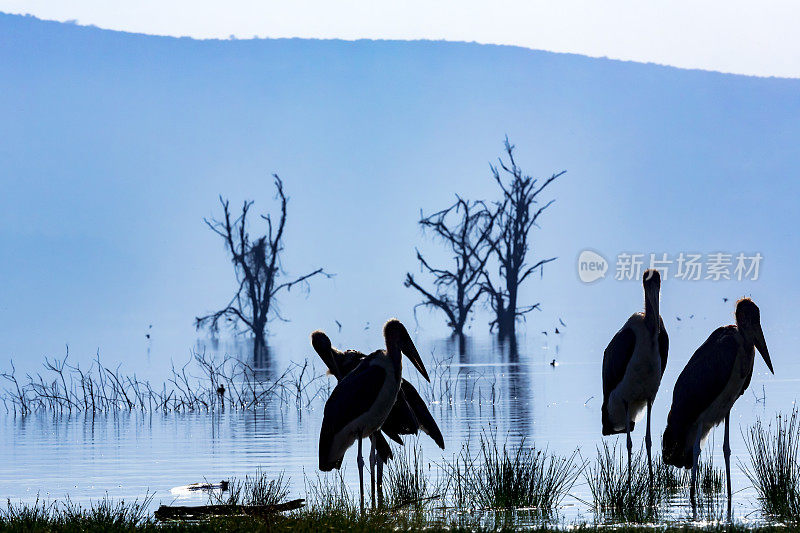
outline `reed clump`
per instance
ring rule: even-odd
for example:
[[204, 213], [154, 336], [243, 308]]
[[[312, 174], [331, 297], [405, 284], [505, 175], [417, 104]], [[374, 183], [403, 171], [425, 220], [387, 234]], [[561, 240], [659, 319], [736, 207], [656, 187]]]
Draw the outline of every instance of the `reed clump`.
[[215, 490], [209, 491], [209, 504], [214, 505], [259, 506], [274, 506], [287, 502], [289, 494], [289, 480], [284, 478], [284, 472], [280, 473], [277, 478], [270, 478], [262, 468], [257, 468], [253, 475], [245, 475], [244, 479], [232, 477], [227, 483], [226, 490]]
[[311, 479], [304, 475], [307, 507], [304, 512], [310, 512], [320, 515], [339, 515], [343, 517], [356, 517], [359, 513], [359, 507], [355, 496], [351, 491], [344, 478], [344, 468], [328, 473], [317, 472], [315, 478]]
[[649, 472], [646, 456], [640, 450], [633, 455], [629, 471], [627, 461], [627, 450], [619, 450], [616, 441], [612, 447], [606, 441], [601, 448], [597, 448], [597, 457], [595, 463], [586, 469], [586, 478], [593, 500], [593, 508], [596, 514], [617, 521], [641, 523], [654, 521], [658, 516], [663, 499], [671, 491], [680, 486], [679, 477], [665, 465], [654, 463], [654, 481], [652, 491], [650, 485]]
[[446, 481], [445, 490], [450, 500], [456, 507], [464, 509], [530, 509], [549, 516], [554, 511], [569, 492], [585, 466], [584, 462], [578, 460], [577, 450], [567, 457], [550, 454], [548, 450], [526, 445], [524, 440], [517, 445], [511, 445], [506, 441], [499, 443], [495, 432], [484, 432], [480, 439], [480, 450], [473, 456], [467, 443], [451, 461], [445, 461], [442, 466]]
[[[605, 441], [602, 448], [598, 448], [596, 462], [587, 469], [586, 479], [593, 498], [593, 506], [595, 513], [615, 521], [642, 523], [658, 519], [669, 498], [689, 490], [691, 481], [691, 471], [673, 467], [664, 463], [659, 453], [653, 457], [653, 481], [651, 486], [646, 455], [642, 449], [633, 455], [629, 477], [627, 462], [627, 451], [623, 448], [618, 449], [616, 442], [611, 446]], [[705, 461], [701, 459], [698, 469], [698, 495], [711, 499], [722, 492], [724, 475], [722, 471], [714, 466], [713, 460]]]
[[434, 485], [430, 482], [425, 470], [421, 447], [416, 439], [409, 439], [400, 451], [395, 451], [393, 460], [388, 463], [386, 469], [386, 477], [384, 481], [384, 489], [388, 509], [410, 508], [419, 511], [429, 507], [439, 496], [439, 492]]
[[67, 498], [64, 502], [47, 502], [38, 498], [32, 503], [13, 504], [8, 499], [6, 508], [0, 511], [0, 531], [112, 531], [135, 530], [146, 527], [154, 522], [147, 512], [154, 496], [148, 493], [143, 499], [127, 503], [122, 500], [114, 500], [107, 497], [86, 506], [77, 505]]
[[[701, 460], [698, 467], [699, 485], [699, 491], [703, 494], [710, 496], [723, 493], [724, 481], [724, 472], [720, 469], [715, 467], [713, 461], [710, 457], [708, 461]], [[690, 483], [690, 471], [686, 471], [684, 475], [687, 477], [686, 484]]]
[[309, 407], [316, 399], [324, 397], [329, 385], [323, 374], [315, 372], [307, 360], [303, 364], [291, 363], [285, 371], [276, 377], [267, 377], [262, 370], [255, 368], [246, 362], [229, 356], [217, 360], [202, 353], [194, 353], [182, 367], [171, 366], [170, 373], [163, 383], [157, 385], [121, 371], [121, 366], [112, 367], [101, 360], [99, 352], [88, 367], [69, 363], [69, 350], [61, 359], [46, 359], [40, 372], [18, 376], [12, 360], [11, 371], [0, 373], [6, 384], [0, 398], [7, 412], [14, 415], [25, 415], [37, 412], [71, 413], [75, 412], [104, 413], [117, 411], [178, 412], [207, 411], [223, 409], [250, 410], [260, 408], [271, 402], [293, 403], [299, 408]]
[[765, 514], [795, 522], [800, 521], [800, 422], [798, 418], [798, 411], [795, 407], [789, 416], [778, 414], [773, 428], [772, 423], [765, 427], [761, 420], [757, 421], [744, 436], [746, 445], [750, 458], [750, 465], [742, 464], [742, 468], [758, 493], [758, 499]]

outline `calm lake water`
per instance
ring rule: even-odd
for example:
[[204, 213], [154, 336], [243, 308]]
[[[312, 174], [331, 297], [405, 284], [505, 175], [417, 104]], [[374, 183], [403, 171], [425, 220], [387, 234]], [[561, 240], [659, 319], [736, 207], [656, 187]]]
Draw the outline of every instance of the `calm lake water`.
[[[200, 504], [206, 501], [205, 494], [175, 489], [195, 482], [214, 482], [253, 473], [258, 466], [275, 476], [282, 472], [290, 479], [292, 497], [305, 497], [305, 479], [317, 478], [317, 443], [323, 404], [319, 399], [308, 409], [274, 403], [257, 411], [173, 414], [124, 412], [107, 415], [57, 415], [40, 413], [22, 417], [0, 416], [0, 496], [16, 501], [69, 498], [79, 503], [108, 496], [130, 500], [154, 493], [153, 504]], [[476, 444], [482, 430], [496, 430], [501, 439], [517, 442], [521, 440], [566, 456], [578, 447], [583, 458], [592, 461], [602, 440], [600, 430], [602, 346], [589, 348], [552, 334], [521, 341], [517, 357], [493, 343], [470, 342], [465, 355], [458, 356], [456, 347], [446, 342], [417, 342], [430, 373], [434, 360], [452, 356], [448, 369], [458, 383], [455, 399], [431, 404], [431, 410], [441, 429], [448, 447], [443, 453], [425, 434], [419, 438], [425, 462], [437, 463], [454, 455], [467, 440]], [[750, 462], [741, 433], [759, 417], [770, 421], [778, 411], [789, 412], [794, 402], [798, 380], [767, 376], [764, 363], [758, 358], [751, 388], [735, 405], [732, 417], [734, 516], [741, 521], [760, 520], [755, 494], [740, 465]], [[675, 342], [653, 415], [654, 453], [660, 453], [660, 442], [675, 380], [691, 351]], [[595, 520], [587, 502], [592, 501], [588, 486], [582, 475], [559, 513], [566, 522]], [[345, 475], [352, 489], [357, 492], [356, 447], [351, 448], [345, 459]], [[713, 448], [715, 466], [722, 467], [722, 431], [719, 427], [704, 450], [704, 457]], [[688, 518], [691, 509], [684, 495], [672, 503], [669, 518], [679, 520]], [[799, 376], [800, 368], [783, 357], [779, 375]], [[404, 373], [416, 384], [420, 383], [411, 364], [404, 365]], [[644, 424], [634, 432], [635, 447], [643, 445]], [[274, 366], [279, 369], [288, 363], [275, 354]]]

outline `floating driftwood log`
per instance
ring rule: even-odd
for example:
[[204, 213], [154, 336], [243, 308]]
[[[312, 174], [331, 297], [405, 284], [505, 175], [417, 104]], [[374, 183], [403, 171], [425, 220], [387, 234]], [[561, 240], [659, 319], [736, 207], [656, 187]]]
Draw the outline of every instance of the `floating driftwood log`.
[[305, 499], [296, 499], [291, 501], [274, 505], [215, 505], [193, 506], [172, 506], [162, 505], [155, 511], [154, 516], [159, 520], [196, 520], [219, 516], [245, 516], [266, 517], [277, 513], [299, 509], [305, 505]]

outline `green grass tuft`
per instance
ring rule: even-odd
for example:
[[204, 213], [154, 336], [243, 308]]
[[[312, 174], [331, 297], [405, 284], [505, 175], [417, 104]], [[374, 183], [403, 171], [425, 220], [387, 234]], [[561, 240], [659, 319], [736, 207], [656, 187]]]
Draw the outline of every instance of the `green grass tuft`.
[[742, 465], [743, 470], [757, 491], [764, 514], [795, 521], [800, 517], [800, 427], [798, 419], [798, 411], [795, 407], [790, 416], [777, 415], [774, 430], [772, 424], [765, 428], [759, 419], [745, 435], [745, 443], [750, 456], [750, 466]]
[[629, 473], [627, 462], [627, 451], [623, 448], [619, 452], [616, 441], [612, 448], [604, 440], [602, 449], [597, 448], [597, 461], [586, 470], [586, 480], [592, 493], [594, 512], [600, 516], [612, 520], [638, 523], [651, 522], [658, 517], [661, 504], [665, 496], [680, 486], [680, 476], [674, 473], [669, 467], [656, 460], [654, 466], [654, 486], [651, 490], [646, 456], [640, 450], [633, 455]]
[[551, 514], [570, 491], [585, 465], [577, 460], [577, 450], [567, 457], [563, 457], [548, 453], [546, 449], [526, 446], [524, 440], [519, 445], [513, 446], [506, 441], [499, 445], [495, 433], [488, 432], [481, 435], [479, 452], [473, 456], [467, 443], [451, 462], [445, 462], [442, 466], [447, 479], [445, 488], [450, 500], [457, 508], [504, 509], [530, 508], [545, 514]]
[[8, 499], [6, 509], [0, 511], [0, 531], [89, 531], [134, 531], [152, 524], [153, 520], [148, 514], [147, 510], [154, 496], [147, 494], [142, 501], [138, 499], [129, 504], [121, 500], [116, 501], [106, 497], [85, 507], [74, 503], [68, 499], [63, 502], [48, 502], [38, 499], [32, 504], [13, 504]]
[[228, 486], [228, 490], [224, 492], [216, 490], [209, 492], [209, 503], [216, 505], [276, 505], [286, 502], [289, 494], [289, 482], [282, 473], [275, 479], [271, 479], [259, 466], [253, 476], [246, 475], [244, 479], [230, 478]]
[[409, 507], [415, 510], [423, 510], [434, 501], [438, 494], [430, 483], [425, 471], [421, 449], [416, 439], [409, 439], [399, 452], [395, 452], [394, 459], [386, 465], [384, 484], [384, 492], [386, 499], [386, 503], [391, 510], [403, 507]]

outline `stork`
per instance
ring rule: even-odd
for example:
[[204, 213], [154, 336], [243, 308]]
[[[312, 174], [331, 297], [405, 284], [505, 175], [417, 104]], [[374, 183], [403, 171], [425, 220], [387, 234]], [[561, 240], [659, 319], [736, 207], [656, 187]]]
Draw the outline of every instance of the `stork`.
[[[361, 510], [363, 514], [364, 504], [362, 438], [371, 438], [384, 424], [396, 402], [402, 384], [402, 355], [405, 354], [425, 379], [430, 381], [424, 365], [405, 327], [396, 319], [390, 319], [383, 328], [386, 350], [378, 350], [362, 358], [352, 371], [342, 377], [326, 402], [320, 434], [319, 453], [319, 466], [322, 471], [340, 468], [345, 451], [356, 441], [358, 442], [358, 458]], [[336, 367], [336, 360], [332, 358], [332, 365]], [[341, 369], [335, 371], [341, 375]]]
[[760, 322], [760, 310], [750, 298], [744, 298], [737, 302], [735, 310], [735, 324], [717, 328], [695, 352], [681, 373], [675, 385], [672, 403], [662, 441], [664, 463], [692, 470], [691, 479], [690, 498], [694, 504], [696, 479], [701, 448], [711, 429], [724, 421], [724, 438], [723, 449], [725, 460], [729, 512], [731, 507], [732, 488], [730, 470], [730, 438], [729, 433], [730, 411], [734, 403], [745, 391], [750, 383], [754, 367], [755, 349], [759, 351], [770, 371], [774, 374], [773, 368]]
[[[375, 477], [373, 471], [377, 465], [377, 484], [378, 506], [382, 503], [383, 464], [392, 458], [392, 452], [384, 435], [403, 445], [401, 435], [417, 434], [421, 430], [430, 436], [441, 449], [445, 448], [444, 441], [441, 432], [426, 405], [415, 388], [406, 380], [402, 378], [400, 390], [394, 405], [379, 431], [375, 432], [371, 437], [372, 447], [370, 454], [370, 471], [373, 506], [375, 502]], [[355, 350], [341, 351], [333, 347], [329, 338], [324, 332], [318, 330], [311, 333], [311, 343], [313, 347], [328, 368], [330, 373], [339, 381], [353, 370], [368, 355]]]
[[602, 431], [604, 436], [625, 432], [627, 436], [628, 474], [630, 480], [632, 448], [631, 432], [645, 409], [647, 417], [645, 442], [647, 451], [649, 475], [651, 486], [653, 479], [651, 448], [651, 411], [667, 362], [669, 338], [659, 313], [660, 273], [654, 269], [647, 269], [642, 277], [645, 300], [645, 310], [632, 315], [612, 339], [604, 353], [602, 377], [603, 382]]

